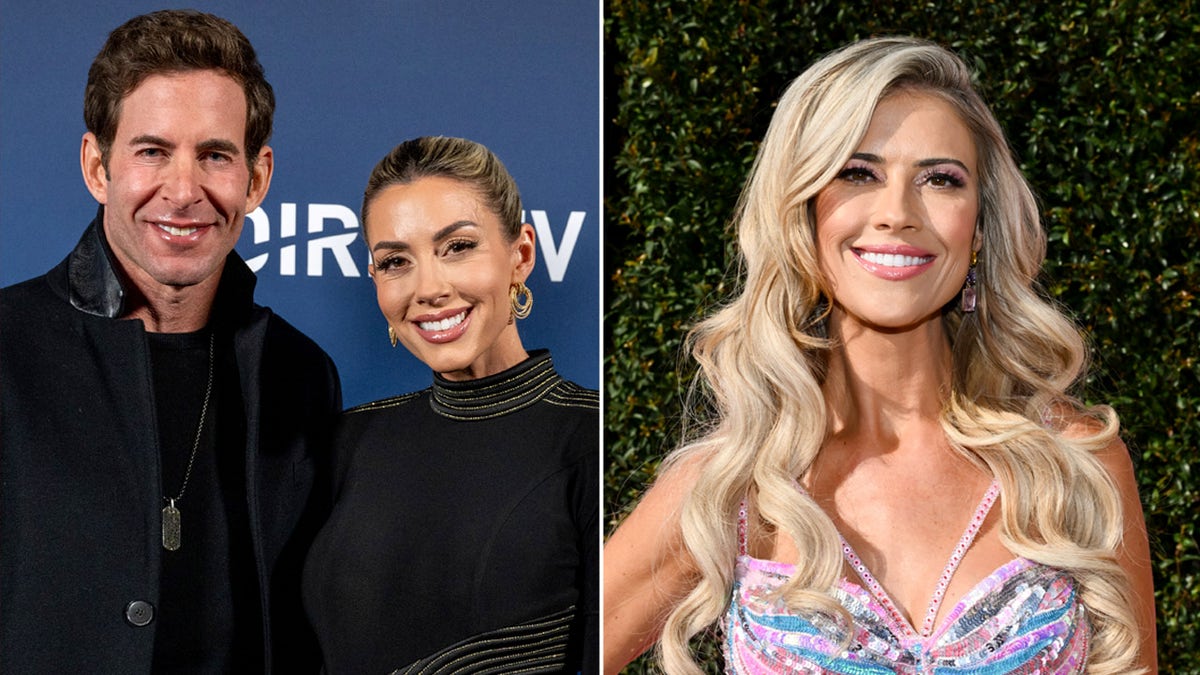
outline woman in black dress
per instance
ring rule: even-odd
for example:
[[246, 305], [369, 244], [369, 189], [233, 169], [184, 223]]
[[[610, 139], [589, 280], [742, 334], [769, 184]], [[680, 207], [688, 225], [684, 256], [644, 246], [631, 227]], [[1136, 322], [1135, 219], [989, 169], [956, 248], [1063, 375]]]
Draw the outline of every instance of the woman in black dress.
[[305, 569], [304, 601], [322, 648], [326, 673], [592, 672], [598, 662], [598, 396], [558, 376], [547, 351], [525, 351], [515, 323], [530, 311], [533, 296], [524, 283], [535, 262], [534, 229], [520, 221], [522, 210], [516, 184], [497, 158], [483, 146], [460, 138], [422, 137], [400, 144], [374, 168], [365, 192], [361, 214], [372, 259], [370, 270], [393, 345], [400, 342], [435, 372], [431, 388], [356, 407], [345, 413], [335, 448], [334, 503], [331, 517], [312, 546]]

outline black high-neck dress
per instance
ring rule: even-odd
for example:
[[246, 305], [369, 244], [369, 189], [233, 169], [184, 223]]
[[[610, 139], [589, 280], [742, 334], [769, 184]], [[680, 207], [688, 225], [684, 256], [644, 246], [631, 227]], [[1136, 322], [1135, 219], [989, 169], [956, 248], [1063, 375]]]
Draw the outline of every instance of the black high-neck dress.
[[554, 369], [548, 352], [540, 351], [508, 371], [476, 380], [455, 383], [436, 376], [430, 389], [360, 406], [345, 412], [336, 445], [335, 502], [331, 516], [311, 547], [304, 573], [304, 603], [317, 634], [328, 674], [361, 673], [592, 672], [598, 670], [599, 524], [599, 426], [597, 393], [564, 380]]

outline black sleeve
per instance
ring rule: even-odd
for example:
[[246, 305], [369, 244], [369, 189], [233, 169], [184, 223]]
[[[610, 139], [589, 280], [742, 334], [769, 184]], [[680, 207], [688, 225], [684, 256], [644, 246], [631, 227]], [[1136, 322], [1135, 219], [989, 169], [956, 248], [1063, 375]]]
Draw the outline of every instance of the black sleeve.
[[601, 546], [599, 524], [599, 435], [597, 425], [582, 425], [576, 441], [586, 449], [579, 462], [575, 488], [575, 517], [578, 528], [581, 566], [579, 573], [580, 618], [584, 625], [584, 636], [582, 670], [583, 675], [592, 675], [600, 672], [599, 608], [600, 602], [600, 554]]

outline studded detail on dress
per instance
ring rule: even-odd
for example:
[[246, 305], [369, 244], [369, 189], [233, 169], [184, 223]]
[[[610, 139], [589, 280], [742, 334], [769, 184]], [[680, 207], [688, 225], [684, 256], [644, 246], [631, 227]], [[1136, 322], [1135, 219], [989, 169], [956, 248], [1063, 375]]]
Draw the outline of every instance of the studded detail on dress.
[[849, 614], [854, 624], [847, 629], [834, 617], [818, 613], [800, 614], [787, 608], [777, 592], [795, 570], [792, 565], [750, 557], [746, 550], [746, 521], [744, 505], [739, 518], [739, 554], [730, 606], [726, 614], [724, 647], [727, 672], [751, 675], [782, 673], [827, 674], [921, 674], [990, 675], [1011, 674], [1065, 675], [1084, 672], [1090, 632], [1083, 605], [1079, 602], [1073, 578], [1066, 572], [1021, 558], [1008, 562], [976, 585], [936, 626], [933, 621], [949, 581], [1000, 491], [992, 484], [944, 570], [919, 632], [908, 623], [843, 538], [843, 553], [865, 585], [841, 578], [831, 595]]

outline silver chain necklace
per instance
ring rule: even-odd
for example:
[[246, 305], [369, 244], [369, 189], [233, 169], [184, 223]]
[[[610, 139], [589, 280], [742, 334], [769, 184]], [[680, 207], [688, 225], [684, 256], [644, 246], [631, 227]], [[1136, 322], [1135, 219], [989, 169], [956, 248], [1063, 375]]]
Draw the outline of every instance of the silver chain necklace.
[[208, 356], [208, 374], [205, 395], [194, 441], [182, 484], [178, 494], [174, 498], [163, 497], [167, 504], [162, 511], [162, 543], [165, 550], [176, 551], [181, 547], [181, 515], [175, 503], [181, 501], [186, 490], [198, 451], [204, 427], [214, 381], [214, 353], [215, 333], [210, 333]]

